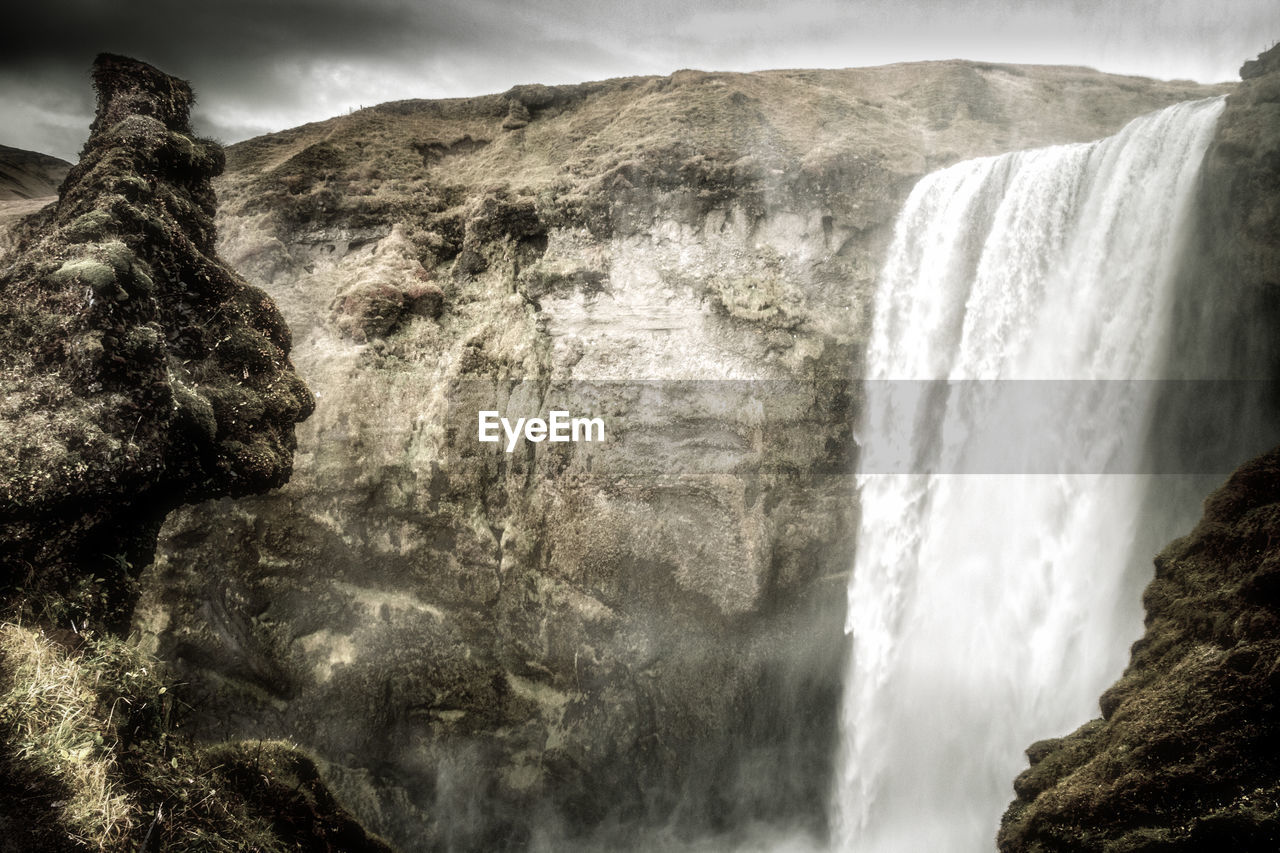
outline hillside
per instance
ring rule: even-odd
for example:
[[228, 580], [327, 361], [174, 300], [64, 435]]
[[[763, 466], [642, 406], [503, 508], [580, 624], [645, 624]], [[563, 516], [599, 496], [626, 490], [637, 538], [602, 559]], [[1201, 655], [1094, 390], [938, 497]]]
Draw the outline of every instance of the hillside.
[[71, 168], [71, 164], [50, 156], [0, 145], [0, 257], [13, 246], [14, 240], [12, 230], [21, 219], [45, 206], [56, 198], [58, 186]]
[[38, 153], [0, 145], [0, 201], [29, 200], [56, 196], [58, 187], [71, 168], [71, 164], [58, 158]]

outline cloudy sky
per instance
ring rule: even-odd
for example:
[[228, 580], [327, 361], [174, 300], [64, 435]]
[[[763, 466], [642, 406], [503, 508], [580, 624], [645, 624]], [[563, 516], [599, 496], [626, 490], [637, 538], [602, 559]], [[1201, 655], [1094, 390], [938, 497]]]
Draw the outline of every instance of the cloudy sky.
[[0, 143], [75, 158], [93, 111], [86, 70], [98, 52], [130, 54], [193, 82], [199, 98], [195, 117], [198, 131], [231, 142], [393, 99], [453, 97], [502, 91], [519, 82], [563, 83], [639, 74], [667, 74], [682, 67], [717, 70], [878, 65], [891, 62], [955, 58], [1028, 63], [1079, 64], [1115, 72], [1204, 81], [1236, 80], [1239, 65], [1280, 39], [1280, 4], [1274, 0], [1055, 0], [1034, 3], [1017, 0], [655, 0], [196, 0], [30, 0], [5, 12], [0, 32]]

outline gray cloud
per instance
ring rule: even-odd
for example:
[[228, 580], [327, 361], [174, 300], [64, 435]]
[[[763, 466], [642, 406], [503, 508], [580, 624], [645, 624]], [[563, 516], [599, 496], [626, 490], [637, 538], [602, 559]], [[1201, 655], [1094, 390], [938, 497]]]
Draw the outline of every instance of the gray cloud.
[[1002, 61], [1081, 64], [1118, 72], [1209, 80], [1232, 79], [1239, 64], [1280, 38], [1280, 8], [1271, 0], [1234, 0], [1208, 7], [1199, 0], [1065, 0], [1034, 4], [997, 0], [864, 0], [855, 4], [836, 0], [663, 0], [640, 2], [569, 0], [432, 0], [207, 0], [201, 4], [163, 0], [45, 0], [10, 11], [0, 32], [0, 142], [74, 158], [92, 113], [86, 73], [94, 55], [104, 50], [136, 56], [192, 81], [199, 95], [196, 118], [201, 130], [228, 142], [396, 98], [462, 96], [502, 90], [521, 82], [559, 83], [633, 74], [668, 73], [684, 66], [736, 71], [776, 67], [840, 67], [956, 57]]

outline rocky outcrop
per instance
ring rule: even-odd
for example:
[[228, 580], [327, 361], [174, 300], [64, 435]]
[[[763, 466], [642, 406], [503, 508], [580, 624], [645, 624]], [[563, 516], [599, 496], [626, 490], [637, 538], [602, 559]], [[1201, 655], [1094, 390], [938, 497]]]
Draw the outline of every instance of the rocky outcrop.
[[1156, 559], [1156, 576], [1145, 592], [1146, 634], [1135, 644], [1127, 673], [1101, 697], [1103, 716], [1064, 738], [1038, 742], [1027, 750], [1032, 765], [1014, 783], [1018, 797], [1005, 816], [998, 841], [1001, 851], [1199, 851], [1208, 850], [1273, 851], [1280, 842], [1280, 705], [1280, 684], [1276, 664], [1280, 648], [1280, 611], [1276, 541], [1280, 543], [1280, 452], [1273, 452], [1243, 467], [1207, 501], [1203, 520], [1190, 535], [1174, 542]]
[[[1015, 782], [1017, 797], [1004, 817], [998, 843], [1001, 851], [1274, 851], [1280, 843], [1280, 716], [1276, 716], [1280, 693], [1280, 602], [1276, 580], [1280, 558], [1280, 451], [1274, 451], [1242, 467], [1206, 501], [1203, 519], [1190, 535], [1174, 542], [1157, 557], [1155, 578], [1145, 591], [1146, 629], [1122, 678], [1101, 697], [1102, 716], [1064, 738], [1038, 742], [1027, 750], [1031, 765]], [[1274, 340], [1254, 341], [1239, 333], [1245, 322], [1274, 326], [1280, 302], [1280, 49], [1274, 48], [1242, 68], [1243, 83], [1229, 98], [1202, 170], [1197, 226], [1185, 263], [1186, 286], [1217, 294], [1236, 310], [1224, 312], [1224, 328], [1206, 328], [1199, 316], [1181, 315], [1177, 344], [1183, 364], [1222, 366], [1224, 376], [1241, 376], [1240, 365], [1270, 365], [1263, 375], [1274, 377], [1280, 364]], [[1220, 410], [1212, 422], [1248, 429]], [[1193, 414], [1194, 401], [1178, 412]]]
[[335, 801], [312, 758], [288, 744], [269, 742], [195, 745], [182, 726], [185, 714], [165, 666], [111, 629], [125, 628], [136, 597], [136, 574], [150, 559], [164, 514], [182, 502], [260, 491], [284, 482], [291, 468], [295, 423], [311, 411], [312, 398], [288, 363], [289, 333], [273, 303], [219, 261], [214, 249], [214, 197], [210, 182], [224, 162], [219, 145], [193, 137], [188, 124], [191, 87], [139, 61], [103, 54], [93, 65], [99, 106], [89, 140], [54, 205], [24, 221], [0, 279], [0, 630], [0, 850], [389, 851]]
[[[168, 522], [136, 624], [180, 670], [208, 733], [295, 738], [318, 751], [360, 815], [410, 849], [627, 848], [692, 837], [729, 847], [749, 826], [822, 836], [844, 653], [841, 632], [854, 517], [851, 424], [873, 280], [902, 200], [921, 173], [965, 157], [1107, 135], [1142, 112], [1217, 90], [1058, 68], [1027, 68], [954, 62], [856, 70], [677, 75], [555, 87], [527, 86], [484, 99], [389, 104], [233, 146], [220, 188], [222, 251], [278, 301], [296, 334], [295, 363], [317, 395], [316, 415], [301, 427], [296, 474], [278, 493], [181, 511]], [[477, 410], [536, 416], [554, 407], [605, 419], [604, 444], [479, 444]]]
[[32, 616], [59, 623], [125, 625], [134, 600], [136, 573], [149, 563], [160, 523], [168, 511], [184, 502], [262, 491], [285, 482], [292, 467], [294, 424], [311, 412], [312, 398], [288, 362], [289, 331], [271, 300], [218, 261], [214, 245], [215, 198], [209, 181], [224, 167], [220, 146], [193, 136], [188, 125], [190, 87], [136, 61], [103, 55], [93, 67], [99, 108], [81, 159], [66, 178], [57, 204], [26, 223], [0, 280], [0, 595]]
[[1214, 271], [1219, 281], [1232, 283], [1261, 310], [1273, 310], [1280, 304], [1280, 92], [1280, 49], [1274, 47], [1240, 70], [1245, 79], [1229, 99], [1205, 162], [1201, 184], [1202, 232], [1200, 239], [1202, 276]]

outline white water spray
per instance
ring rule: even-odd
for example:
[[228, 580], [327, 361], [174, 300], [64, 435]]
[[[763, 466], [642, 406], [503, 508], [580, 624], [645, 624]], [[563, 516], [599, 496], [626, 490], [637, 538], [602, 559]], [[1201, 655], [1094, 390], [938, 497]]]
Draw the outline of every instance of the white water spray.
[[[1066, 733], [1097, 714], [1097, 697], [1120, 673], [1141, 625], [1139, 591], [1151, 564], [1129, 565], [1145, 478], [1110, 474], [1141, 453], [1153, 395], [1144, 383], [1095, 381], [1157, 378], [1168, 342], [1174, 262], [1199, 167], [1224, 102], [1215, 99], [1176, 106], [1136, 120], [1115, 136], [1092, 144], [1062, 146], [964, 162], [921, 179], [903, 209], [879, 287], [867, 370], [871, 380], [953, 380], [954, 385], [870, 381], [862, 433], [861, 526], [848, 600], [852, 658], [845, 689], [842, 750], [834, 810], [834, 849], [859, 853], [993, 850], [997, 827], [1030, 742]], [[1005, 382], [1048, 379], [1087, 380], [1057, 383]], [[1045, 472], [1043, 458], [1060, 463]]]

